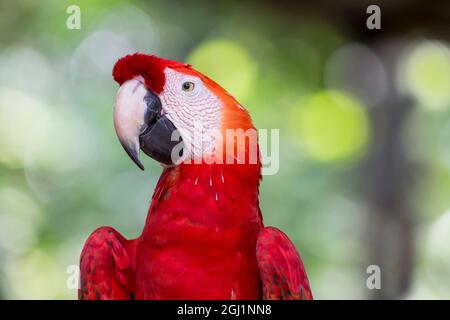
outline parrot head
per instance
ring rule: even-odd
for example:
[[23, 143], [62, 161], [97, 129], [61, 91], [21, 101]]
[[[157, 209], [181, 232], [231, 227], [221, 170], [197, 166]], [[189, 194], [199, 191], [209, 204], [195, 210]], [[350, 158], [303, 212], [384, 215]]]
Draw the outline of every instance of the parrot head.
[[[197, 71], [187, 64], [140, 53], [134, 53], [118, 60], [113, 69], [114, 80], [120, 85], [117, 95], [114, 111], [114, 126], [119, 139], [124, 149], [139, 168], [144, 169], [139, 157], [140, 150], [155, 160], [166, 166], [172, 166], [177, 165], [187, 160], [191, 161], [211, 157], [223, 157], [230, 148], [224, 147], [225, 143], [226, 130], [243, 130], [254, 129], [251, 119], [247, 111], [224, 89], [208, 77]], [[234, 144], [233, 153], [238, 148]]]

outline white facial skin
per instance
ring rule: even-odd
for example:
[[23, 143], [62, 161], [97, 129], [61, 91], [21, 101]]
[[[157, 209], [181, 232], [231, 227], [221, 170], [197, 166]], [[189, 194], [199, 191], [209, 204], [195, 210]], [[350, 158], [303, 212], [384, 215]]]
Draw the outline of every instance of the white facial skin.
[[[161, 101], [163, 112], [179, 131], [185, 144], [185, 148], [182, 161], [188, 159], [193, 160], [208, 156], [214, 155], [215, 145], [215, 141], [214, 136], [220, 128], [220, 120], [222, 104], [218, 97], [209, 90], [198, 77], [184, 74], [166, 67], [165, 71], [166, 81], [162, 92], [159, 96]], [[183, 88], [183, 83], [189, 83], [187, 88]]]

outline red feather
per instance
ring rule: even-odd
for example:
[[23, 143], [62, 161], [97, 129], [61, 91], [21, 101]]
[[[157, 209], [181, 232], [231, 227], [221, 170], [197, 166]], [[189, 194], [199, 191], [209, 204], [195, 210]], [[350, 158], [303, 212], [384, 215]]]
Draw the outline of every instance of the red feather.
[[80, 280], [79, 299], [129, 299], [133, 297], [134, 287], [134, 276], [131, 261], [134, 255], [135, 249], [133, 241], [128, 241], [115, 230], [109, 227], [101, 227], [94, 231], [90, 236], [86, 242], [80, 257], [80, 265], [81, 275]]
[[257, 186], [259, 181], [258, 166], [243, 166], [237, 170], [229, 165], [196, 165], [192, 164], [166, 169], [157, 185], [142, 237], [141, 250], [137, 256], [136, 264], [142, 268], [135, 273], [142, 285], [136, 289], [136, 298], [151, 299], [254, 299], [260, 298], [260, 283], [255, 251], [257, 234], [262, 225], [257, 203]]
[[270, 227], [266, 227], [261, 230], [257, 242], [257, 256], [263, 288], [263, 295], [264, 299], [277, 300], [281, 299], [286, 300], [312, 300], [312, 294], [307, 276], [300, 256], [293, 244], [285, 234], [276, 228]]
[[132, 79], [137, 76], [142, 76], [145, 81], [145, 85], [150, 89], [157, 94], [161, 93], [164, 87], [165, 81], [165, 76], [164, 69], [167, 67], [182, 67], [189, 68], [189, 65], [175, 61], [160, 58], [153, 55], [148, 55], [140, 53], [135, 53], [126, 56], [118, 60], [114, 67], [112, 72], [114, 80], [120, 85], [124, 82]]

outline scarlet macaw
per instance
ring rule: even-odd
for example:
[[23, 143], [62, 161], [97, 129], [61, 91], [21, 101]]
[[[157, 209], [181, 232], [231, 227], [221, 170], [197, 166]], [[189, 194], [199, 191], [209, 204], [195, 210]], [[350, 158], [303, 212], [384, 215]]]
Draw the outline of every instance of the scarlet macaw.
[[[139, 157], [140, 149], [163, 165], [163, 172], [156, 186], [142, 235], [129, 241], [111, 227], [100, 227], [89, 236], [81, 252], [79, 299], [313, 299], [301, 257], [288, 237], [279, 229], [264, 226], [259, 206], [259, 185], [261, 177], [261, 166], [258, 153], [257, 162], [224, 162], [191, 161], [212, 158], [221, 159], [243, 147], [247, 157], [255, 141], [239, 147], [233, 139], [233, 149], [220, 148], [223, 139], [206, 136], [196, 140], [192, 137], [200, 132], [196, 121], [202, 124], [202, 130], [216, 130], [223, 133], [228, 129], [254, 129], [249, 113], [218, 84], [186, 64], [139, 53], [122, 57], [114, 66], [113, 76], [120, 86], [114, 111], [114, 125], [121, 144], [134, 162], [143, 170]], [[181, 142], [182, 148], [178, 153], [173, 151]], [[175, 131], [181, 133], [177, 140], [173, 138]]]

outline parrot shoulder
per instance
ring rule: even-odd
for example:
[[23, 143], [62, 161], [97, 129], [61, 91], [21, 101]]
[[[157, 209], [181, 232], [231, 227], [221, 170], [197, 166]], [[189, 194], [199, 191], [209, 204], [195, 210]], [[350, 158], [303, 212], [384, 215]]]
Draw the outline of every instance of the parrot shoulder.
[[90, 235], [85, 244], [80, 257], [80, 280], [79, 299], [93, 300], [104, 299], [128, 299], [132, 298], [133, 286], [133, 274], [131, 266], [131, 250], [133, 250], [133, 241], [128, 241], [119, 233], [114, 229], [110, 227], [100, 227]]
[[306, 272], [303, 264], [300, 255], [291, 241], [283, 232], [276, 228], [272, 227], [264, 227], [260, 232], [258, 236], [256, 248], [257, 261], [259, 269], [263, 292], [263, 298], [267, 300], [281, 299], [286, 300], [310, 300], [313, 298]]

